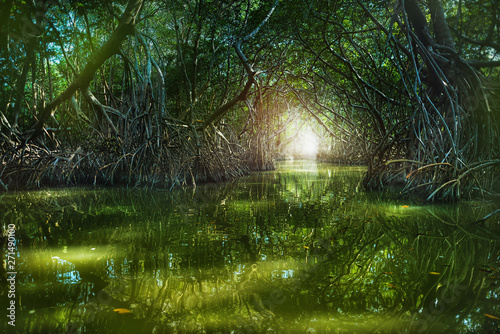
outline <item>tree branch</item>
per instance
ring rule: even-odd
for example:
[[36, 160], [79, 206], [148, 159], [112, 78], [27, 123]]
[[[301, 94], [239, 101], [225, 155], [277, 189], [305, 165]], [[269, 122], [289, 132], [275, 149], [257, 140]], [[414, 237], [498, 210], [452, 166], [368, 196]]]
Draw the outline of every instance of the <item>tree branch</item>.
[[485, 68], [500, 67], [500, 61], [484, 61], [472, 60], [468, 60], [467, 63], [471, 66], [477, 68]]
[[278, 4], [280, 0], [276, 0], [273, 6], [270, 10], [267, 15], [257, 27], [249, 34], [242, 39], [235, 42], [232, 45], [235, 50], [238, 57], [240, 61], [244, 67], [248, 77], [246, 84], [244, 88], [240, 94], [227, 103], [218, 108], [203, 124], [199, 129], [203, 130], [209, 125], [215, 121], [219, 119], [235, 105], [240, 101], [245, 100], [252, 86], [255, 81], [255, 77], [256, 73], [247, 58], [242, 51], [241, 48], [242, 43], [247, 41], [256, 35], [260, 29], [268, 20]]
[[43, 125], [53, 114], [58, 106], [72, 96], [76, 90], [87, 88], [95, 73], [106, 60], [118, 52], [123, 41], [128, 35], [133, 33], [136, 18], [142, 5], [144, 0], [129, 0], [125, 11], [117, 27], [108, 40], [94, 55], [87, 64], [84, 69], [70, 85], [54, 100], [46, 105], [40, 114], [37, 122], [32, 129], [34, 130], [26, 142], [35, 139], [42, 133]]
[[218, 108], [203, 124], [199, 129], [203, 130], [209, 126], [210, 124], [219, 119], [228, 111], [235, 105], [240, 101], [243, 101], [247, 96], [252, 85], [253, 85], [255, 72], [249, 76], [249, 77], [245, 86], [241, 93], [230, 101], [223, 105]]
[[[471, 38], [464, 35], [459, 35], [462, 39], [472, 44], [485, 47], [490, 47], [494, 49], [499, 52], [500, 52], [500, 45], [499, 43], [495, 43], [491, 41], [487, 40], [479, 41], [480, 40], [475, 40]], [[456, 33], [456, 30], [452, 29], [453, 32]]]
[[247, 41], [256, 35], [261, 28], [269, 19], [273, 12], [277, 6], [279, 2], [279, 0], [276, 0], [273, 6], [270, 10], [267, 15], [263, 20], [252, 32], [242, 39], [242, 42], [246, 42]]

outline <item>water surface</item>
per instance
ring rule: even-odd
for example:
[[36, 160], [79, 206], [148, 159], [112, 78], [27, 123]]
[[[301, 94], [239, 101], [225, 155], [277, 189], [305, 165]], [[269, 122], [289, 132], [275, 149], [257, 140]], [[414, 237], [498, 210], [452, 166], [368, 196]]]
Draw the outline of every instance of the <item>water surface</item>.
[[[499, 204], [481, 201], [449, 205], [430, 204], [400, 200], [384, 194], [366, 192], [360, 184], [364, 168], [327, 165], [309, 161], [281, 162], [276, 171], [257, 173], [230, 183], [203, 185], [173, 192], [136, 189], [55, 189], [4, 194], [0, 200], [0, 215], [5, 235], [10, 224], [15, 224], [16, 250], [16, 327], [3, 323], [3, 328], [23, 333], [251, 333], [270, 332], [299, 333], [490, 333], [499, 330], [500, 225], [497, 216], [479, 224], [471, 224], [493, 211]], [[2, 310], [9, 305], [8, 286], [5, 282], [1, 297]], [[1, 281], [6, 282], [8, 268], [4, 262]], [[8, 246], [3, 238], [2, 257], [7, 258]]]

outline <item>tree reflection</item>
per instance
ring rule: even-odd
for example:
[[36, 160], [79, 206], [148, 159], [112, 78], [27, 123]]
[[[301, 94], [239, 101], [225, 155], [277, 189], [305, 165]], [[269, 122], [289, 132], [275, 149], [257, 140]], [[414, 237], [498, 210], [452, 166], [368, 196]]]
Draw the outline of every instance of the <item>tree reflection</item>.
[[498, 273], [500, 269], [498, 223], [493, 220], [480, 224], [470, 224], [492, 209], [486, 205], [428, 206], [395, 201], [384, 195], [357, 191], [362, 169], [326, 166], [315, 168], [296, 163], [293, 169], [286, 167], [271, 173], [260, 173], [235, 182], [169, 193], [119, 189], [47, 191], [6, 195], [0, 204], [4, 222], [15, 222], [22, 240], [19, 246], [19, 289], [21, 297], [19, 328], [32, 333], [79, 331], [102, 333], [196, 332], [327, 331], [333, 330], [348, 331], [431, 333], [498, 330]]

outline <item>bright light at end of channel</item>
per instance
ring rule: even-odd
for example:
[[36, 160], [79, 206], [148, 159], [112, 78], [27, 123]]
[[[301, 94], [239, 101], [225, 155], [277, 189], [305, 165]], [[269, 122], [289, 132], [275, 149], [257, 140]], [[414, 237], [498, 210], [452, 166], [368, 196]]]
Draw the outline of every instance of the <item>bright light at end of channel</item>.
[[319, 139], [317, 135], [309, 128], [300, 132], [297, 139], [297, 146], [299, 153], [301, 153], [303, 157], [308, 158], [316, 158], [318, 151], [319, 143]]

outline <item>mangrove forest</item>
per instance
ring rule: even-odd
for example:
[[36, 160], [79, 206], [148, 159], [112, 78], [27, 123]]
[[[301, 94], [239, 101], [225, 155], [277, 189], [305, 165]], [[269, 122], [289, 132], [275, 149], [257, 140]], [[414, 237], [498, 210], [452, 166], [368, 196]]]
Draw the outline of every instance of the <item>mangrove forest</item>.
[[500, 0], [114, 0], [1, 0], [0, 9], [0, 252], [4, 265], [0, 268], [2, 331], [18, 333], [500, 333]]

